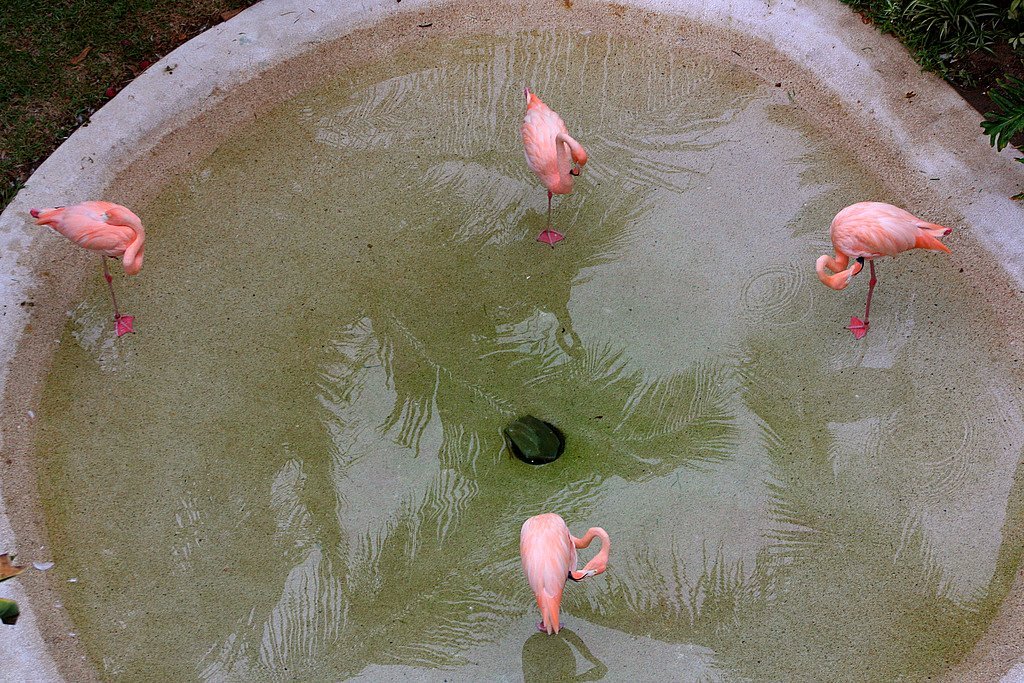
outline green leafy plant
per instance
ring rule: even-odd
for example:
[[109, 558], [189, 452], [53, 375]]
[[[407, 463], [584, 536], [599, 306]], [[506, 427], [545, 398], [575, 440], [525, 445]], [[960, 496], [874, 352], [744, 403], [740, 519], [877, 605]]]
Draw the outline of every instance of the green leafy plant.
[[15, 625], [20, 614], [18, 606], [15, 601], [4, 599], [0, 599], [0, 623], [7, 625]]
[[893, 34], [905, 44], [918, 63], [926, 70], [934, 72], [946, 80], [964, 85], [973, 85], [974, 75], [962, 65], [966, 57], [979, 50], [991, 52], [997, 42], [1015, 33], [1024, 33], [1007, 24], [1016, 24], [1008, 12], [989, 0], [842, 0], [883, 32]]
[[[990, 91], [989, 96], [1000, 111], [986, 113], [981, 125], [985, 133], [989, 136], [991, 145], [1000, 151], [1006, 147], [1013, 137], [1024, 130], [1024, 80], [1011, 76], [1004, 81], [997, 82], [997, 86]], [[1018, 201], [1024, 199], [1024, 192], [1015, 195], [1011, 198]], [[1024, 163], [1024, 157], [1018, 157], [1016, 161]]]
[[[13, 555], [4, 554], [0, 554], [0, 582], [7, 580], [16, 576], [25, 571], [25, 567], [13, 564]], [[7, 625], [15, 625], [20, 613], [17, 603], [11, 600], [4, 599], [0, 599], [0, 623]]]
[[930, 45], [941, 52], [941, 57], [947, 60], [955, 60], [977, 50], [990, 50], [998, 35], [997, 28], [1002, 16], [997, 6], [985, 0], [913, 0], [906, 6], [905, 17], [911, 30], [921, 36]]
[[980, 124], [989, 137], [991, 145], [1001, 151], [1010, 141], [1013, 136], [1024, 130], [1024, 81], [1015, 77], [1011, 76], [1004, 81], [997, 82], [997, 86], [989, 91], [989, 96], [1000, 111], [985, 113], [985, 120]]

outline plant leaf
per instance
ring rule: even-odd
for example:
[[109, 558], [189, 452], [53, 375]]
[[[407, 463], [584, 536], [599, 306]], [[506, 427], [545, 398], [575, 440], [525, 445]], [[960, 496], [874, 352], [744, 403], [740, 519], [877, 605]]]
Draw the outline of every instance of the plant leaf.
[[72, 65], [77, 65], [83, 61], [92, 49], [92, 46], [87, 46], [75, 57], [71, 59], [69, 63]]
[[15, 625], [20, 613], [17, 603], [15, 601], [4, 599], [0, 599], [0, 623], [7, 625]]
[[980, 124], [984, 131], [990, 138], [990, 144], [1000, 151], [1008, 144], [1013, 136], [1024, 130], [1024, 81], [1010, 75], [1005, 81], [998, 82], [996, 87], [990, 90], [989, 96], [1000, 111], [985, 113], [985, 120]]
[[26, 567], [14, 565], [12, 561], [13, 556], [6, 553], [0, 555], [0, 582], [12, 578], [25, 571]]

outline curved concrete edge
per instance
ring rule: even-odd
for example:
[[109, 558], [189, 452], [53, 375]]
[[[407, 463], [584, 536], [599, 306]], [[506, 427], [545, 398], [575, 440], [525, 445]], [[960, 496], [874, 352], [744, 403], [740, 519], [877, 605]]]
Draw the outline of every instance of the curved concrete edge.
[[[20, 305], [39, 282], [33, 275], [38, 258], [34, 252], [57, 246], [58, 239], [33, 224], [27, 213], [32, 207], [64, 205], [108, 195], [108, 190], [119, 173], [148, 152], [168, 131], [183, 125], [200, 112], [210, 108], [231, 89], [302, 53], [315, 43], [345, 34], [362, 24], [380, 19], [395, 11], [388, 2], [339, 3], [321, 0], [265, 0], [189, 41], [149, 68], [98, 111], [45, 161], [0, 216], [0, 395], [4, 394], [11, 364], [20, 337], [29, 319], [29, 308]], [[30, 580], [30, 574], [0, 585], [0, 597], [17, 600], [22, 613], [16, 627], [0, 626], [0, 660], [3, 664], [3, 679], [31, 682], [63, 680], [41, 634], [35, 611], [19, 581]], [[36, 558], [34, 553], [45, 549], [18, 547], [11, 525], [4, 482], [0, 479], [0, 551], [17, 552], [24, 562]], [[0, 434], [0, 453], [6, 447]], [[418, 3], [407, 0], [407, 9]]]
[[[41, 249], [59, 249], [59, 239], [32, 225], [26, 213], [33, 206], [66, 204], [90, 198], [108, 197], [117, 176], [150, 153], [164, 137], [220, 103], [231, 90], [318, 46], [397, 14], [427, 13], [445, 3], [431, 0], [364, 0], [358, 3], [339, 3], [335, 0], [265, 0], [170, 53], [128, 86], [81, 127], [39, 169], [0, 218], [0, 390], [4, 395], [14, 353], [30, 316], [20, 304], [40, 282], [34, 274]], [[981, 117], [941, 80], [921, 71], [895, 39], [880, 35], [836, 0], [733, 0], [726, 2], [686, 0], [627, 0], [611, 6], [614, 12], [631, 8], [684, 18], [692, 22], [748, 34], [768, 43], [823, 84], [863, 130], [872, 131], [885, 144], [901, 151], [903, 164], [919, 169], [933, 196], [955, 199], [965, 224], [1024, 290], [1024, 246], [1015, 236], [1015, 227], [1024, 223], [1024, 209], [1007, 198], [1024, 187], [1024, 169], [1014, 162], [1015, 149], [995, 154], [978, 126]], [[61, 679], [41, 635], [34, 610], [41, 606], [29, 604], [18, 580], [0, 585], [0, 595], [18, 598], [24, 614], [17, 627], [3, 627], [0, 654], [9, 680], [42, 681]], [[17, 551], [28, 562], [41, 548], [17, 548], [0, 481], [0, 550]], [[1024, 670], [1024, 661], [1012, 670]]]

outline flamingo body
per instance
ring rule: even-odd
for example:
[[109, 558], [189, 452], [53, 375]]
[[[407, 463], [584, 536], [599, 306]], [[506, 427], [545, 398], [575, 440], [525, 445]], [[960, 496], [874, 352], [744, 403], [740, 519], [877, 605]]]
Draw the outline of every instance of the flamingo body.
[[135, 275], [139, 273], [143, 264], [145, 232], [140, 219], [132, 211], [120, 205], [103, 201], [86, 201], [72, 206], [44, 209], [33, 209], [31, 214], [36, 220], [36, 225], [48, 225], [78, 245], [108, 257], [123, 259], [123, 268], [126, 274]]
[[38, 225], [47, 225], [85, 249], [97, 252], [102, 255], [104, 276], [109, 288], [115, 311], [115, 328], [118, 337], [133, 330], [133, 317], [120, 314], [112, 286], [112, 280], [106, 265], [106, 257], [121, 258], [124, 272], [129, 275], [139, 274], [143, 263], [145, 234], [142, 223], [138, 216], [124, 206], [104, 201], [87, 201], [72, 206], [41, 209], [32, 209], [30, 213]]
[[[565, 522], [558, 514], [546, 513], [529, 518], [522, 526], [520, 550], [523, 568], [535, 596], [542, 619], [537, 628], [550, 634], [560, 631], [559, 615], [560, 605], [565, 584], [568, 579], [579, 581], [605, 571], [610, 550], [610, 539], [604, 529], [598, 527], [590, 528], [581, 540], [571, 535]], [[602, 539], [601, 551], [581, 570], [576, 570], [577, 558], [576, 548], [587, 548], [595, 536]]]
[[548, 227], [537, 240], [553, 245], [565, 237], [550, 229], [551, 194], [568, 194], [572, 192], [575, 178], [588, 160], [586, 150], [570, 135], [562, 118], [533, 93], [526, 89], [526, 111], [521, 130], [527, 164], [531, 171], [536, 174], [548, 191]]
[[860, 202], [844, 208], [833, 219], [830, 230], [832, 243], [836, 254], [835, 258], [825, 255], [819, 257], [816, 263], [816, 272], [822, 283], [836, 290], [844, 289], [853, 277], [861, 271], [865, 260], [870, 262], [871, 277], [864, 321], [852, 316], [849, 328], [858, 340], [867, 333], [871, 297], [877, 281], [874, 274], [874, 259], [895, 255], [913, 249], [951, 252], [938, 238], [948, 235], [953, 231], [949, 228], [925, 221], [898, 207], [882, 202]]

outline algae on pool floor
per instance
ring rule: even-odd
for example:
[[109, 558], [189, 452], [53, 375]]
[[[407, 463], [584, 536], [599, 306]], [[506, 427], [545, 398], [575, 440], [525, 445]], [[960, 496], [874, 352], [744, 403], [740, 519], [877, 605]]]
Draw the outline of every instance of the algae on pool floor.
[[[864, 282], [836, 294], [814, 280], [813, 259], [827, 250], [828, 222], [839, 207], [881, 193], [877, 182], [824, 139], [782, 92], [737, 69], [694, 54], [595, 35], [535, 33], [436, 44], [302, 95], [246, 128], [143, 211], [150, 239], [146, 273], [123, 288], [140, 334], [114, 343], [100, 285], [76, 312], [55, 360], [40, 415], [41, 487], [60, 575], [80, 579], [63, 596], [87, 650], [107, 678], [431, 677], [534, 676], [540, 657], [640, 678], [654, 669], [707, 680], [919, 679], [964, 654], [991, 617], [1018, 563], [1021, 512], [1015, 474], [1024, 438], [1018, 391], [1006, 377], [1007, 357], [975, 331], [995, 328], [993, 316], [941, 257], [921, 253], [883, 265], [868, 344], [852, 344], [841, 324], [862, 302]], [[567, 589], [563, 619], [570, 633], [548, 645], [533, 637], [534, 602], [518, 564], [518, 531], [523, 519], [543, 511], [559, 512], [574, 530], [601, 524], [613, 537], [608, 573]], [[573, 195], [556, 199], [553, 222], [569, 239], [553, 251], [533, 241], [544, 223], [546, 195], [524, 164], [518, 135], [526, 83], [559, 111], [592, 157]], [[571, 446], [557, 462], [538, 469], [509, 458], [500, 428], [522, 413], [559, 425]]]

